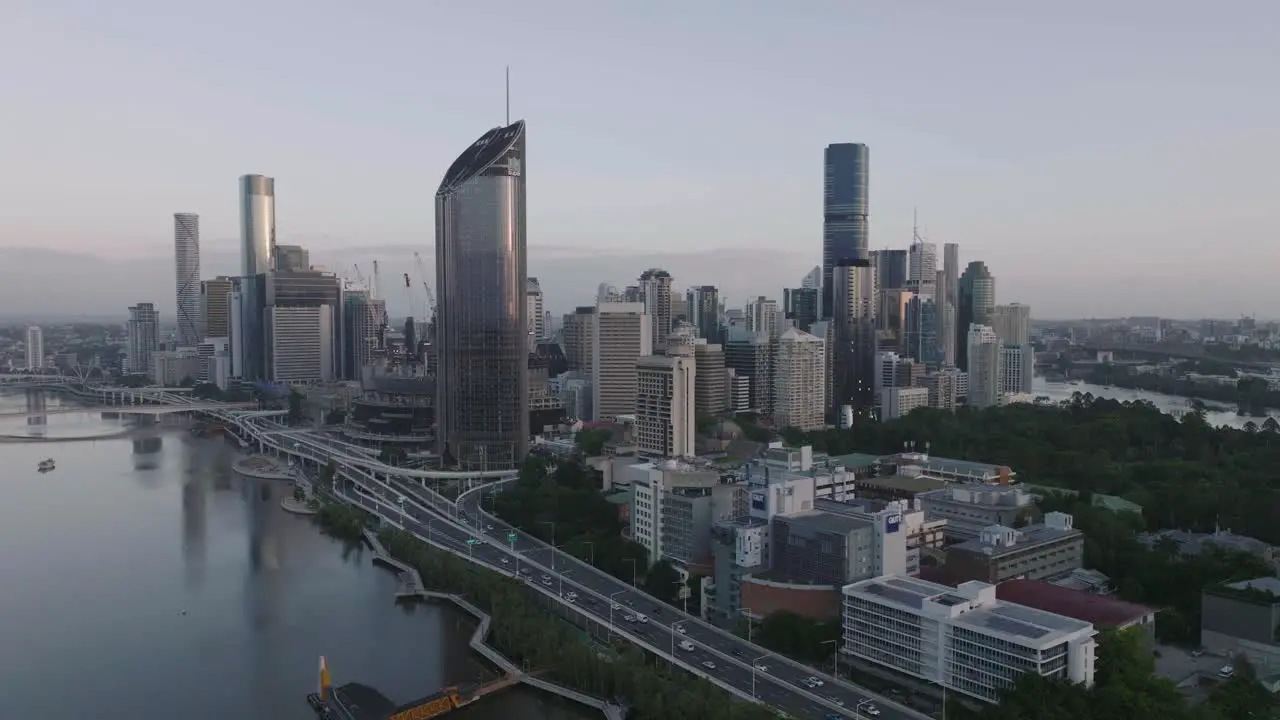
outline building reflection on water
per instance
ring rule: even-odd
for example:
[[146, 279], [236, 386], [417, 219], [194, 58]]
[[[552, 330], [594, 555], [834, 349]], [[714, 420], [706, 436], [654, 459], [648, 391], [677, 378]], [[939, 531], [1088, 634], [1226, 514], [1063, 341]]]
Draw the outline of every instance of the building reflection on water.
[[197, 588], [204, 582], [207, 552], [207, 520], [208, 486], [206, 478], [198, 476], [188, 477], [182, 488], [182, 545], [187, 586], [193, 588]]
[[[135, 470], [157, 470], [160, 466], [160, 454], [163, 449], [163, 436], [156, 435], [147, 437], [136, 438], [132, 440], [132, 459]], [[154, 476], [144, 474], [139, 476], [139, 481], [147, 485], [158, 484], [162, 479], [158, 475]]]
[[25, 393], [25, 410], [28, 414], [26, 418], [26, 424], [28, 428], [28, 435], [39, 437], [44, 437], [47, 433], [48, 418], [47, 413], [47, 399], [45, 391], [36, 389], [27, 389]]

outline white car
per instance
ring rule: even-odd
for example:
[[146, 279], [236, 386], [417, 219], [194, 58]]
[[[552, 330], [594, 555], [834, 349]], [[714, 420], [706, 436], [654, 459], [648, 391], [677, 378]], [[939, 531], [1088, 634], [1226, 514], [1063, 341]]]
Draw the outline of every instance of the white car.
[[506, 557], [502, 557], [500, 560], [501, 564], [505, 565], [509, 565], [510, 564], [510, 560]]
[[487, 524], [489, 525], [486, 525], [486, 530], [489, 531], [493, 531], [495, 526], [491, 524]]
[[872, 705], [866, 705], [862, 711], [869, 715], [873, 717], [877, 717], [882, 713], [876, 706]]
[[845, 707], [845, 702], [841, 699], [837, 697], [833, 696], [829, 696], [828, 700], [834, 704], [840, 707]]
[[616, 602], [612, 602], [611, 605], [611, 609], [616, 611], [618, 610], [622, 610], [622, 605]]
[[694, 651], [695, 647], [692, 642], [686, 641], [679, 643], [678, 647], [683, 650], [688, 651]]
[[571, 594], [565, 594], [563, 597], [566, 602], [570, 604], [574, 604], [576, 602], [576, 598]]
[[629, 623], [633, 623], [636, 622], [636, 616], [629, 614], [623, 616], [623, 620]]
[[712, 670], [716, 668], [715, 663], [709, 660], [702, 663], [704, 668]]
[[810, 684], [815, 687], [820, 687], [824, 685], [824, 681], [814, 676], [810, 676], [806, 679], [806, 683]]
[[637, 614], [636, 616], [639, 622], [643, 624], [649, 622], [649, 618], [642, 614]]
[[761, 664], [757, 664], [755, 667], [756, 671], [763, 673], [768, 673], [770, 668], [766, 665]]
[[544, 578], [540, 581], [544, 586], [549, 587], [552, 585], [552, 581], [548, 578]]
[[676, 631], [681, 634], [686, 634], [685, 626], [681, 625], [676, 626]]

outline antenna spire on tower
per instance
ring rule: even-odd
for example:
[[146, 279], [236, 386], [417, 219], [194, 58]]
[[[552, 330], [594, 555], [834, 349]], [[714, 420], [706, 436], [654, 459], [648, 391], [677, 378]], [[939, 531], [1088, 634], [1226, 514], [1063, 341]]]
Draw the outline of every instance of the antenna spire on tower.
[[510, 68], [509, 64], [506, 68], [505, 91], [505, 105], [506, 109], [505, 116], [505, 121], [504, 125], [510, 125]]

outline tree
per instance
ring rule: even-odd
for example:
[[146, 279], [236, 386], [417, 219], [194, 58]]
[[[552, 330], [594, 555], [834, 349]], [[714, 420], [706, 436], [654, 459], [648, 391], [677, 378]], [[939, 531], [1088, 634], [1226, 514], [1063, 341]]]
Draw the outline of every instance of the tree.
[[193, 388], [196, 386], [197, 382], [195, 378], [191, 376], [186, 376], [179, 383], [180, 387], [189, 388]]
[[612, 431], [607, 428], [596, 428], [592, 429], [583, 429], [578, 431], [575, 436], [575, 443], [580, 452], [589, 457], [600, 455], [606, 443], [612, 439]]
[[328, 412], [325, 417], [325, 424], [332, 425], [342, 424], [345, 420], [346, 416], [346, 410], [339, 408], [335, 408]]
[[659, 599], [673, 604], [677, 601], [681, 585], [681, 577], [668, 560], [662, 559], [651, 566], [645, 574], [643, 585], [647, 593]]
[[303, 404], [304, 398], [301, 392], [296, 389], [290, 389], [288, 397], [288, 422], [295, 425], [301, 423], [303, 419]]

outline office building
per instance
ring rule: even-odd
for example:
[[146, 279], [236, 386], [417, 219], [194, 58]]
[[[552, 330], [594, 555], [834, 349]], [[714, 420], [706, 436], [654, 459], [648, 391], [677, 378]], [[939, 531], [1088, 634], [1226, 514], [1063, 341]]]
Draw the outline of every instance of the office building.
[[211, 383], [224, 390], [228, 387], [231, 371], [231, 351], [229, 338], [223, 337], [207, 337], [196, 348], [199, 366], [199, 373], [195, 378], [201, 383]]
[[947, 547], [945, 569], [949, 578], [958, 581], [975, 580], [993, 584], [1016, 578], [1047, 580], [1067, 575], [1083, 566], [1084, 534], [1074, 529], [1072, 516], [1061, 512], [1050, 512], [1045, 515], [1042, 523], [1028, 525], [1017, 529], [1002, 525], [994, 525], [981, 529], [978, 537]]
[[1021, 524], [1027, 524], [1038, 517], [1039, 513], [1035, 505], [1035, 497], [1020, 486], [1006, 486], [964, 483], [937, 490], [919, 493], [916, 497], [928, 520], [946, 520], [944, 532], [949, 540], [959, 541], [977, 538], [983, 529], [994, 525], [1011, 527]]
[[778, 515], [773, 518], [770, 537], [772, 568], [771, 579], [797, 583], [804, 583], [842, 587], [846, 584], [873, 576], [872, 552], [874, 529], [871, 522], [833, 513], [812, 510], [790, 515]]
[[344, 379], [353, 380], [362, 378], [364, 368], [371, 367], [381, 349], [380, 340], [386, 321], [385, 301], [372, 298], [366, 290], [348, 290], [343, 293], [343, 310], [342, 359], [341, 374]]
[[833, 387], [833, 412], [846, 405], [858, 412], [869, 410], [874, 402], [874, 355], [876, 351], [875, 319], [877, 292], [874, 269], [864, 260], [859, 264], [843, 264], [836, 267], [832, 276], [835, 286], [833, 290], [834, 314], [832, 319], [835, 348], [833, 355], [832, 379]]
[[686, 307], [687, 319], [697, 330], [698, 336], [713, 344], [720, 343], [723, 338], [720, 317], [720, 304], [719, 291], [715, 286], [704, 285], [689, 288], [686, 293]]
[[958, 282], [957, 297], [956, 323], [957, 343], [956, 351], [958, 368], [969, 371], [967, 346], [968, 336], [971, 325], [979, 325], [990, 326], [995, 304], [995, 279], [982, 261], [972, 261], [966, 268]]
[[823, 274], [821, 266], [816, 266], [801, 279], [800, 287], [805, 288], [821, 290], [823, 281]]
[[44, 358], [43, 332], [41, 327], [33, 325], [27, 327], [25, 341], [25, 352], [26, 368], [30, 371], [39, 371], [45, 366]]
[[159, 314], [152, 303], [140, 303], [129, 308], [130, 316], [127, 325], [127, 339], [124, 366], [127, 373], [151, 376], [152, 370], [152, 355], [159, 347]]
[[[267, 363], [265, 377], [276, 382], [300, 382], [327, 381], [336, 379], [342, 367], [344, 343], [341, 319], [343, 304], [341, 282], [336, 276], [319, 271], [308, 270], [304, 271], [277, 271], [256, 277], [254, 283], [261, 294], [268, 319], [265, 328], [266, 352], [263, 359]], [[307, 346], [298, 352], [306, 354], [317, 342], [326, 356], [318, 375], [301, 375], [301, 368], [313, 366], [293, 359], [278, 362], [275, 356], [277, 349], [290, 350], [289, 340], [302, 342]], [[299, 334], [309, 325], [309, 320], [303, 321], [295, 314], [271, 315], [276, 308], [319, 308], [327, 308], [321, 316], [330, 324], [317, 332], [319, 337], [302, 339]], [[289, 377], [276, 377], [274, 368], [284, 368]], [[286, 333], [287, 340], [282, 340], [276, 336], [277, 329]], [[272, 317], [279, 317], [282, 324], [277, 324]]]
[[1262, 577], [1208, 587], [1202, 590], [1201, 628], [1200, 639], [1201, 645], [1206, 651], [1225, 657], [1246, 656], [1257, 668], [1272, 668], [1280, 661], [1280, 644], [1276, 637], [1276, 628], [1280, 626], [1280, 579], [1273, 577]]
[[876, 354], [874, 373], [874, 386], [876, 397], [880, 398], [886, 389], [894, 387], [912, 387], [924, 374], [924, 366], [907, 357], [902, 356], [897, 353], [881, 351]]
[[795, 328], [788, 328], [778, 339], [774, 358], [773, 407], [773, 421], [776, 428], [794, 427], [806, 431], [822, 429], [825, 425], [824, 389], [826, 374], [826, 347], [822, 339]]
[[695, 387], [696, 367], [692, 349], [688, 346], [673, 346], [669, 343], [667, 356], [652, 355], [640, 357], [635, 364], [635, 441], [639, 452], [642, 456], [664, 458], [694, 456], [696, 432], [695, 407]]
[[573, 313], [564, 314], [562, 322], [561, 342], [569, 369], [590, 373], [593, 365], [594, 329], [596, 306], [577, 306]]
[[643, 272], [639, 279], [637, 288], [639, 301], [644, 304], [645, 311], [651, 324], [651, 336], [655, 350], [662, 350], [673, 328], [672, 303], [672, 277], [667, 271], [657, 268], [652, 268]]
[[238, 307], [238, 329], [232, 333], [235, 371], [238, 377], [247, 380], [259, 380], [265, 378], [267, 335], [264, 323], [266, 307], [264, 295], [265, 276], [275, 268], [276, 242], [274, 179], [260, 175], [243, 175], [239, 181], [241, 253], [241, 265]]
[[200, 339], [201, 311], [201, 295], [199, 229], [199, 216], [193, 213], [174, 213], [177, 340], [179, 347], [194, 348]]
[[733, 368], [725, 367], [725, 404], [726, 412], [731, 413], [748, 412], [751, 407], [751, 382], [749, 377]]
[[531, 277], [526, 279], [526, 308], [528, 319], [529, 345], [531, 353], [535, 350], [538, 342], [546, 340], [548, 336], [544, 311], [544, 303], [543, 292], [537, 278]]
[[327, 382], [335, 379], [334, 362], [333, 306], [328, 304], [270, 306], [268, 312], [268, 332], [270, 337], [268, 375], [276, 383], [293, 384]]
[[747, 332], [762, 334], [770, 338], [778, 337], [782, 328], [782, 318], [777, 302], [762, 296], [758, 296], [744, 306]]
[[523, 120], [485, 133], [456, 159], [445, 174], [436, 196], [437, 392], [436, 415], [439, 452], [446, 461], [464, 470], [516, 468], [526, 454], [529, 435], [527, 272], [525, 157], [526, 131]]
[[232, 277], [220, 276], [214, 279], [202, 281], [200, 285], [200, 338], [230, 338], [231, 332], [230, 297], [237, 281]]
[[998, 405], [1000, 398], [1000, 367], [1001, 355], [997, 337], [990, 327], [982, 325], [971, 325], [966, 338], [966, 347], [969, 382], [969, 390], [967, 396], [967, 404], [972, 407], [983, 408]]
[[768, 552], [771, 524], [769, 520], [744, 515], [717, 518], [713, 521], [711, 537], [713, 560], [712, 584], [704, 591], [702, 606], [704, 618], [722, 627], [736, 627], [749, 610], [742, 600], [742, 585], [752, 577], [769, 571]]
[[919, 362], [930, 365], [939, 365], [942, 359], [938, 335], [941, 322], [940, 309], [932, 284], [920, 287], [908, 300], [906, 308], [904, 353]]
[[1030, 344], [1030, 306], [1014, 303], [1005, 305], [995, 305], [992, 309], [991, 326], [1002, 346], [1021, 346]]
[[955, 588], [904, 576], [886, 576], [847, 585], [843, 590], [844, 599], [842, 652], [855, 657], [989, 703], [998, 703], [1001, 693], [1027, 672], [1089, 686], [1093, 684], [1097, 632], [1090, 623], [998, 600], [995, 586], [969, 581]]
[[749, 333], [744, 329], [731, 327], [724, 347], [726, 367], [734, 370], [739, 377], [745, 377], [749, 385], [748, 409], [770, 416], [773, 411], [773, 386], [775, 341], [764, 334]]
[[942, 364], [953, 367], [957, 366], [958, 307], [959, 263], [959, 246], [955, 243], [945, 243], [942, 276], [938, 289], [939, 319], [939, 346]]
[[722, 482], [719, 471], [697, 467], [674, 459], [630, 465], [624, 471], [631, 494], [629, 520], [632, 540], [646, 548], [651, 564], [665, 557], [683, 564], [709, 560], [711, 556], [711, 525], [714, 518], [740, 516], [745, 514], [745, 500], [740, 486]]
[[882, 290], [905, 289], [908, 283], [908, 251], [900, 249], [885, 249], [871, 252], [873, 264], [877, 270], [879, 286]]
[[869, 148], [863, 143], [841, 143], [827, 146], [824, 153], [824, 176], [822, 288], [822, 318], [835, 318], [837, 304], [834, 295], [837, 284], [834, 278], [837, 267], [861, 264], [869, 267], [868, 223], [869, 217], [868, 185], [869, 181]]
[[911, 301], [915, 293], [904, 288], [882, 289], [879, 293], [879, 299], [876, 320], [877, 330], [881, 340], [879, 347], [887, 346], [895, 351], [914, 356], [910, 348], [912, 341], [909, 310]]
[[310, 271], [311, 267], [308, 250], [303, 247], [295, 245], [277, 245], [275, 249], [275, 269], [284, 272], [291, 272]]
[[636, 388], [636, 363], [642, 357], [653, 353], [652, 324], [643, 303], [600, 303], [593, 315], [591, 365], [593, 412], [594, 420], [612, 420], [622, 416], [630, 416], [635, 412]]
[[784, 292], [784, 319], [795, 327], [805, 332], [810, 332], [812, 326], [820, 317], [819, 311], [820, 291], [816, 288], [786, 288]]
[[153, 381], [159, 385], [169, 387], [177, 387], [191, 382], [198, 381], [201, 374], [201, 361], [197, 347], [183, 348], [172, 350], [155, 352], [152, 356], [152, 364], [154, 368]]
[[700, 339], [692, 345], [696, 369], [695, 380], [695, 409], [698, 416], [715, 416], [724, 413], [726, 408], [726, 384], [727, 378], [724, 352], [722, 346]]
[[906, 286], [918, 292], [926, 292], [922, 289], [926, 286], [934, 286], [936, 282], [937, 260], [937, 248], [935, 244], [921, 241], [917, 238], [911, 245], [908, 254], [908, 274]]
[[880, 408], [880, 420], [885, 421], [896, 419], [906, 415], [916, 408], [929, 407], [929, 390], [925, 387], [890, 387], [884, 389], [881, 397]]

